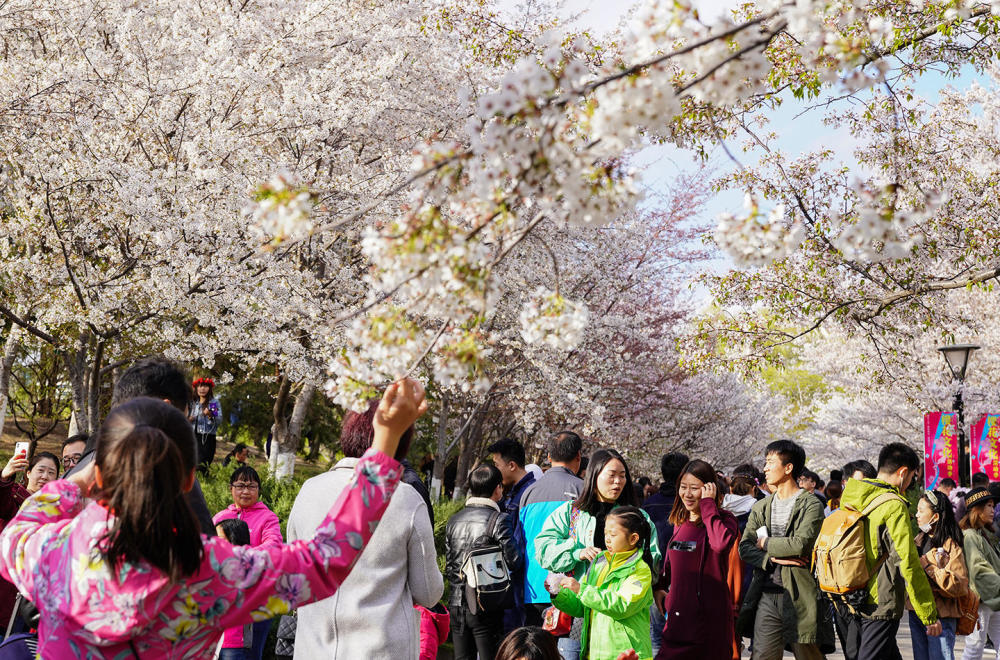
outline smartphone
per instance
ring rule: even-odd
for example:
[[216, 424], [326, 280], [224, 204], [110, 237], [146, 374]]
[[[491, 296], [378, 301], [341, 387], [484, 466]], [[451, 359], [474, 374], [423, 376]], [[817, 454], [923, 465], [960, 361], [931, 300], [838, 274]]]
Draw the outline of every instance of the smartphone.
[[20, 441], [15, 443], [15, 447], [14, 456], [27, 456], [30, 446], [29, 442]]

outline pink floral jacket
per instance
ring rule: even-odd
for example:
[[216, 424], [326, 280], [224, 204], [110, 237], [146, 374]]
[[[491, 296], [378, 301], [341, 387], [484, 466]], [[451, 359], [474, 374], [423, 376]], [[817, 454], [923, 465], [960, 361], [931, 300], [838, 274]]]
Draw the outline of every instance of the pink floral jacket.
[[271, 618], [304, 604], [330, 597], [344, 580], [384, 512], [403, 472], [399, 463], [383, 454], [370, 449], [356, 467], [354, 481], [339, 497], [312, 539], [268, 548], [234, 547], [221, 538], [203, 537], [204, 553], [200, 569], [180, 584], [172, 584], [162, 572], [146, 563], [126, 564], [113, 573], [98, 550], [111, 514], [95, 501], [84, 506], [78, 486], [62, 480], [50, 483], [26, 501], [19, 513], [0, 534], [0, 573], [29, 597], [41, 611], [39, 652], [43, 658], [63, 658], [120, 660], [134, 658], [131, 642], [140, 659], [167, 658], [211, 658], [223, 629]]

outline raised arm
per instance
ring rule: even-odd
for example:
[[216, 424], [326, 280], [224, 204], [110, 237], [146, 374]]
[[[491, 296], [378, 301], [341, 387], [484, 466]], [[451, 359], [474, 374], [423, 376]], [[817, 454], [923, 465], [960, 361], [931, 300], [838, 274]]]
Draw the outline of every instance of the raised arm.
[[220, 539], [207, 540], [205, 548], [206, 560], [194, 580], [200, 589], [213, 590], [232, 605], [221, 612], [215, 625], [222, 628], [273, 618], [305, 604], [326, 598], [333, 594], [349, 573], [357, 557], [368, 542], [398, 483], [402, 470], [400, 464], [383, 453], [370, 449], [358, 464], [353, 479], [334, 504], [313, 538], [275, 547], [235, 547]]
[[712, 498], [702, 497], [699, 502], [702, 521], [706, 528], [709, 546], [717, 553], [722, 553], [728, 551], [736, 540], [738, 535], [738, 524], [734, 517], [722, 514], [719, 510], [716, 501]]

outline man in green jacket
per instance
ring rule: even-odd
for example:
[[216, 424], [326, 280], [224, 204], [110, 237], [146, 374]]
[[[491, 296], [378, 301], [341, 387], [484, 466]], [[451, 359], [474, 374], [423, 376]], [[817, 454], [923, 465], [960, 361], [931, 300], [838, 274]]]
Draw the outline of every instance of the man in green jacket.
[[809, 568], [812, 549], [825, 517], [822, 502], [797, 486], [797, 480], [804, 468], [806, 455], [801, 446], [787, 439], [770, 443], [765, 450], [764, 476], [773, 494], [756, 503], [751, 510], [739, 547], [741, 558], [754, 567], [752, 580], [741, 609], [737, 629], [745, 636], [753, 636], [752, 660], [781, 660], [786, 644], [790, 644], [796, 660], [816, 660], [824, 657], [820, 647], [820, 636], [826, 643], [832, 643], [833, 632], [828, 607], [820, 601], [817, 586]]
[[[857, 660], [872, 660], [886, 658], [901, 658], [896, 637], [904, 606], [904, 595], [908, 595], [915, 613], [926, 626], [929, 635], [938, 636], [942, 630], [930, 585], [920, 562], [919, 553], [915, 545], [907, 505], [904, 499], [893, 499], [875, 508], [867, 518], [865, 546], [869, 568], [873, 569], [882, 561], [877, 572], [868, 583], [867, 596], [858, 609], [861, 616], [861, 641]], [[912, 448], [901, 443], [890, 443], [880, 450], [877, 477], [873, 479], [849, 479], [840, 504], [861, 511], [874, 499], [887, 491], [900, 495], [908, 488], [920, 465], [920, 458]]]

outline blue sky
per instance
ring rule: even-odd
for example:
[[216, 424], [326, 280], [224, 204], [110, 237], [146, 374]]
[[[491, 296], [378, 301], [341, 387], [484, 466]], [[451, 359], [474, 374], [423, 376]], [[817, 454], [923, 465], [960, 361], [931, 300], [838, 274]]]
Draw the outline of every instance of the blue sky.
[[[852, 152], [857, 143], [846, 130], [827, 126], [823, 120], [829, 110], [825, 108], [812, 109], [802, 114], [812, 104], [795, 99], [789, 94], [781, 107], [770, 114], [770, 128], [780, 136], [774, 145], [791, 158], [826, 146], [833, 149], [837, 159], [845, 162], [853, 169], [860, 169]], [[664, 188], [680, 173], [701, 167], [702, 163], [689, 151], [670, 146], [652, 146], [644, 149], [637, 155], [637, 163], [642, 169], [642, 186], [652, 193]], [[620, 0], [564, 0], [563, 15], [565, 20], [575, 19], [567, 25], [575, 29], [584, 28], [599, 36], [612, 32], [626, 17], [633, 3]], [[928, 74], [919, 79], [914, 86], [917, 95], [936, 100], [939, 90], [946, 86], [964, 89], [975, 80], [986, 86], [991, 82], [971, 72], [956, 79], [946, 78], [939, 74]], [[718, 215], [724, 212], [738, 212], [742, 209], [743, 191], [731, 190], [714, 195], [705, 208], [704, 218], [713, 226]], [[703, 20], [709, 22], [736, 6], [737, 0], [693, 0]], [[711, 155], [709, 163], [715, 175], [723, 175], [736, 167], [721, 148], [716, 148]], [[745, 165], [756, 161], [755, 153], [742, 153], [742, 136], [728, 144], [729, 150]], [[733, 264], [723, 257], [713, 264], [714, 269], [729, 269]], [[514, 11], [518, 0], [500, 0]], [[696, 297], [701, 299], [703, 292], [697, 292]]]

